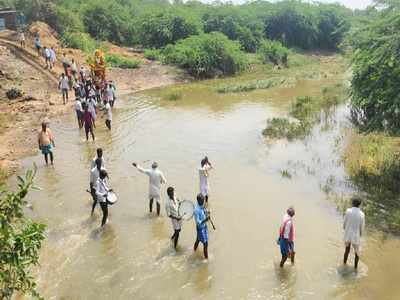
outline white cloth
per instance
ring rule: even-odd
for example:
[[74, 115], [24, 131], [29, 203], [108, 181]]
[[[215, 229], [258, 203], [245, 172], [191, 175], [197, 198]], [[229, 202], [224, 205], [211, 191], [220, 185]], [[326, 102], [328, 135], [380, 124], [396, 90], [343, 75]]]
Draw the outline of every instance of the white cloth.
[[141, 172], [149, 176], [149, 198], [152, 199], [156, 199], [158, 203], [159, 202], [161, 201], [161, 184], [166, 183], [166, 180], [163, 174], [160, 170], [156, 169], [143, 169], [142, 167], [138, 166], [137, 165], [137, 169]]
[[108, 101], [114, 101], [114, 90], [112, 88], [108, 87], [106, 90], [107, 98]]
[[47, 49], [46, 47], [45, 52], [45, 57], [49, 59], [51, 58], [51, 53], [48, 47]]
[[77, 100], [75, 103], [75, 110], [78, 111], [83, 111], [82, 105], [81, 101]]
[[54, 63], [56, 60], [56, 54], [54, 50], [55, 49], [50, 49], [50, 57], [52, 62]]
[[74, 61], [71, 65], [71, 70], [75, 72], [77, 72], [77, 66], [75, 62]]
[[[100, 175], [99, 176], [100, 171], [96, 168], [98, 167], [95, 167], [91, 169], [90, 174], [90, 183], [94, 185], [94, 189], [95, 188], [97, 187], [95, 186]], [[105, 170], [102, 166], [101, 169], [101, 170]]]
[[360, 209], [356, 207], [352, 207], [347, 210], [344, 219], [344, 242], [347, 244], [360, 245], [361, 241], [361, 237], [364, 231], [365, 223], [365, 215]]
[[96, 105], [94, 101], [95, 100], [89, 99], [87, 103], [88, 107], [88, 111], [91, 113], [93, 120], [96, 120]]
[[69, 89], [69, 80], [67, 76], [63, 76], [65, 77], [61, 77], [59, 83], [60, 81], [60, 88], [63, 89]]
[[112, 110], [110, 104], [107, 102], [106, 106], [105, 104], [106, 116], [106, 120], [108, 120], [112, 121]]
[[96, 182], [96, 194], [98, 202], [106, 202], [106, 197], [110, 189], [108, 188], [107, 179], [103, 179], [98, 178]]
[[208, 164], [205, 164], [204, 166], [199, 169], [200, 188], [200, 193], [204, 196], [208, 196], [210, 191], [208, 179], [209, 175], [209, 171], [213, 168]]
[[176, 230], [177, 230], [181, 229], [182, 225], [182, 220], [177, 220], [171, 217], [179, 218], [179, 206], [180, 202], [178, 198], [171, 199], [168, 197], [167, 196], [166, 207], [166, 213], [168, 217], [170, 217], [172, 224], [173, 229]]

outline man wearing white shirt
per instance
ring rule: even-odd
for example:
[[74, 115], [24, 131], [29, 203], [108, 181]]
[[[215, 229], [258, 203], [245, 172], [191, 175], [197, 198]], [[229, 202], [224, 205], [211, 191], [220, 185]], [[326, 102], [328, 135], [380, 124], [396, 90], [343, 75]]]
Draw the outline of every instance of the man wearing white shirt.
[[76, 100], [75, 104], [75, 108], [78, 124], [79, 128], [82, 128], [82, 124], [83, 110], [82, 104], [80, 98], [77, 97]]
[[102, 160], [99, 158], [98, 157], [95, 161], [96, 166], [90, 170], [90, 191], [93, 199], [93, 203], [91, 213], [92, 216], [95, 208], [97, 204], [96, 188], [97, 180], [98, 180], [100, 175], [100, 171], [105, 169], [102, 166]]
[[174, 188], [172, 187], [168, 187], [167, 192], [168, 198], [166, 202], [166, 212], [167, 216], [171, 219], [172, 225], [174, 232], [171, 238], [174, 242], [174, 248], [176, 249], [177, 247], [179, 236], [181, 230], [182, 224], [182, 218], [179, 214], [179, 210], [180, 200], [175, 197]]
[[103, 212], [103, 216], [101, 225], [102, 227], [107, 223], [108, 219], [108, 209], [107, 198], [107, 194], [113, 190], [108, 187], [107, 179], [108, 175], [106, 171], [107, 170], [101, 169], [99, 173], [99, 177], [96, 182], [96, 199], [100, 204], [101, 208]]
[[361, 199], [355, 196], [352, 200], [352, 208], [348, 208], [345, 214], [343, 228], [344, 226], [344, 237], [345, 247], [344, 260], [344, 264], [347, 264], [347, 262], [351, 247], [352, 246], [355, 252], [355, 269], [357, 269], [359, 260], [360, 253], [361, 237], [364, 231], [365, 223], [365, 215], [359, 208], [361, 204]]
[[69, 82], [69, 80], [67, 76], [63, 73], [62, 72], [59, 82], [59, 89], [61, 90], [63, 99], [63, 104], [65, 105], [68, 100]]
[[208, 180], [209, 176], [209, 173], [212, 168], [212, 166], [208, 159], [208, 157], [205, 157], [201, 162], [201, 166], [199, 170], [200, 190], [200, 192], [203, 196], [207, 205], [208, 202], [209, 196], [209, 184]]
[[153, 204], [154, 200], [156, 200], [157, 206], [157, 213], [158, 217], [160, 215], [161, 195], [161, 184], [167, 183], [163, 173], [158, 169], [158, 165], [155, 161], [152, 165], [152, 169], [145, 169], [139, 166], [139, 165], [135, 163], [131, 164], [138, 169], [141, 172], [149, 176], [149, 201], [150, 199], [149, 205], [150, 213], [152, 212]]

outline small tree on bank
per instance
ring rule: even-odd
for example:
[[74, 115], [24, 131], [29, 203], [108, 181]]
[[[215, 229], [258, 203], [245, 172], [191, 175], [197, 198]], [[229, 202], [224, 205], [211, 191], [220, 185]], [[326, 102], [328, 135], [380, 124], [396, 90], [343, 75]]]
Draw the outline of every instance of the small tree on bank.
[[44, 237], [45, 225], [31, 221], [24, 216], [23, 210], [27, 203], [25, 198], [30, 188], [32, 188], [35, 171], [30, 170], [26, 173], [25, 178], [18, 176], [19, 183], [17, 192], [13, 192], [0, 188], [0, 299], [11, 299], [13, 295], [17, 292], [25, 294], [30, 294], [35, 298], [41, 298], [36, 289], [36, 285], [31, 273], [31, 266], [38, 265], [39, 253]]

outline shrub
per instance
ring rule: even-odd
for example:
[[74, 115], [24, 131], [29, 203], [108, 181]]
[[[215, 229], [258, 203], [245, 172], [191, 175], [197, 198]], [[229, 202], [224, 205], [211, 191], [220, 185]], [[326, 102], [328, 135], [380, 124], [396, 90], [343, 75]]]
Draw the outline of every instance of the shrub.
[[189, 36], [198, 34], [199, 30], [199, 26], [193, 21], [187, 18], [169, 13], [161, 13], [159, 14], [154, 14], [146, 15], [143, 19], [139, 31], [143, 45], [146, 47], [162, 48], [169, 44], [172, 44], [181, 39], [189, 37]]
[[28, 171], [25, 178], [19, 177], [18, 191], [14, 192], [7, 191], [2, 188], [0, 190], [0, 288], [0, 299], [12, 299], [17, 292], [24, 294], [30, 294], [35, 298], [41, 298], [36, 290], [36, 284], [32, 276], [31, 267], [38, 265], [39, 255], [39, 251], [44, 238], [45, 225], [28, 220], [24, 215], [24, 208], [28, 202], [24, 199], [33, 184], [34, 172]]
[[303, 137], [307, 134], [308, 130], [308, 126], [306, 126], [300, 122], [291, 121], [285, 118], [274, 118], [267, 121], [267, 126], [263, 131], [263, 135], [271, 138], [278, 139], [286, 138], [290, 140], [295, 138], [299, 138]]
[[197, 36], [193, 36], [179, 42], [174, 46], [171, 45], [166, 47], [163, 52], [165, 62], [175, 64], [186, 69], [194, 76], [200, 78], [208, 78], [220, 75], [231, 75], [242, 71], [247, 68], [248, 64], [245, 55], [240, 49], [239, 43], [230, 40], [224, 35], [220, 33], [215, 32], [208, 34], [202, 34]]
[[119, 55], [113, 54], [106, 54], [106, 61], [110, 66], [115, 67], [126, 69], [131, 69], [138, 68], [140, 65], [140, 61], [139, 61], [135, 59], [127, 58]]
[[62, 36], [62, 37], [61, 41], [64, 47], [68, 47], [76, 49], [79, 49], [85, 52], [91, 52], [95, 50], [97, 48], [98, 44], [90, 35], [82, 32], [65, 32]]
[[255, 80], [241, 83], [237, 84], [222, 85], [217, 87], [216, 90], [219, 93], [229, 93], [246, 92], [259, 89], [266, 89], [274, 87], [280, 85], [284, 84], [287, 80], [284, 78], [270, 78], [272, 79], [260, 80]]
[[260, 46], [257, 51], [259, 57], [261, 61], [265, 64], [269, 63], [273, 63], [275, 65], [284, 64], [282, 65], [287, 66], [287, 62], [289, 53], [289, 50], [285, 47], [278, 41], [263, 40]]
[[162, 57], [161, 51], [157, 49], [145, 49], [144, 53], [144, 57], [147, 59], [154, 61], [156, 60], [160, 60], [162, 59], [161, 55]]

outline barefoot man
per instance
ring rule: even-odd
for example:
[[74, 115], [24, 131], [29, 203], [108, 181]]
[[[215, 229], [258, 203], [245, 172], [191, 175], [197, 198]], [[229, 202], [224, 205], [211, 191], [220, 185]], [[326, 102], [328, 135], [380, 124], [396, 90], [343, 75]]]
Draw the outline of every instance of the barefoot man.
[[203, 244], [203, 248], [204, 256], [205, 259], [208, 259], [208, 230], [207, 223], [210, 219], [210, 218], [204, 206], [204, 202], [205, 200], [203, 195], [198, 193], [197, 198], [197, 204], [195, 208], [194, 215], [194, 217], [196, 225], [196, 240], [194, 246], [194, 251], [196, 251], [200, 242]]
[[174, 232], [171, 238], [174, 242], [174, 247], [176, 251], [177, 247], [179, 236], [182, 226], [182, 218], [179, 214], [179, 207], [180, 201], [175, 196], [175, 192], [173, 187], [168, 187], [167, 192], [168, 198], [166, 204], [166, 210], [167, 216], [171, 219], [172, 225]]
[[289, 256], [293, 265], [295, 261], [294, 241], [294, 237], [295, 233], [293, 218], [295, 214], [295, 211], [293, 207], [288, 208], [282, 224], [279, 231], [279, 244], [281, 252], [282, 258], [280, 263], [280, 267], [282, 268]]
[[352, 200], [352, 208], [347, 209], [344, 219], [344, 240], [345, 244], [344, 263], [346, 266], [351, 247], [352, 246], [355, 252], [355, 257], [354, 266], [356, 270], [358, 267], [360, 251], [361, 237], [364, 231], [365, 223], [365, 216], [363, 212], [359, 208], [362, 202], [360, 198], [354, 197]]
[[160, 216], [161, 198], [161, 184], [167, 183], [163, 173], [158, 169], [158, 165], [155, 161], [152, 165], [152, 169], [145, 169], [141, 167], [136, 163], [132, 163], [132, 165], [138, 169], [141, 172], [149, 176], [149, 207], [150, 213], [152, 212], [153, 208], [153, 204], [154, 200], [156, 200], [157, 210], [157, 215]]
[[212, 168], [212, 166], [208, 159], [207, 155], [201, 162], [201, 166], [199, 170], [200, 190], [200, 192], [203, 196], [207, 206], [208, 203], [209, 195], [209, 184], [208, 180], [209, 176], [209, 173]]
[[54, 139], [53, 135], [51, 131], [47, 126], [47, 125], [46, 121], [42, 121], [42, 128], [39, 133], [38, 136], [38, 144], [39, 148], [44, 156], [45, 161], [47, 166], [48, 164], [48, 155], [50, 155], [51, 164], [53, 165], [53, 161], [54, 159], [52, 149], [55, 145]]

